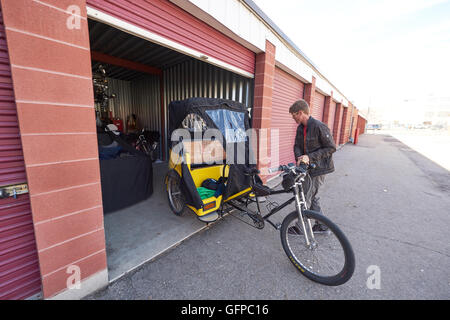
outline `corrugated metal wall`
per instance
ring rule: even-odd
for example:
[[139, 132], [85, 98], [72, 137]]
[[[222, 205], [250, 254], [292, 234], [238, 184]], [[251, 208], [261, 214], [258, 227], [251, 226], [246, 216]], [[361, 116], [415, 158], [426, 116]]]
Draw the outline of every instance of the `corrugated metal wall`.
[[110, 99], [110, 103], [109, 105], [114, 117], [120, 117], [124, 122], [124, 128], [126, 132], [126, 117], [130, 114], [133, 107], [132, 106], [131, 81], [127, 81], [110, 78], [108, 78], [108, 89], [107, 91], [109, 95], [114, 94], [117, 96], [113, 99]]
[[168, 117], [167, 112], [167, 107], [171, 101], [187, 99], [193, 97], [199, 97], [222, 98], [237, 101], [242, 103], [251, 109], [253, 105], [253, 79], [246, 78], [228, 71], [197, 60], [191, 60], [163, 71], [164, 83], [164, 109], [166, 113], [166, 138], [167, 136], [167, 121]]
[[[206, 63], [194, 59], [165, 70], [163, 74], [164, 82], [164, 106], [166, 123], [165, 130], [167, 138], [167, 108], [170, 101], [181, 100], [193, 97], [205, 97], [229, 99], [241, 102], [250, 109], [253, 104], [253, 79], [249, 79]], [[108, 93], [115, 93], [117, 97], [111, 100], [110, 104], [113, 116], [121, 118], [126, 126], [126, 117], [132, 113], [137, 115], [140, 126], [161, 132], [160, 84], [158, 76], [149, 76], [141, 80], [126, 81], [108, 78], [109, 82]]]
[[166, 107], [171, 101], [186, 99], [192, 97], [201, 97], [220, 98], [238, 101], [251, 108], [253, 101], [253, 80], [197, 60], [191, 60], [175, 66], [164, 71], [164, 100]]
[[[16, 198], [11, 197], [0, 200], [0, 300], [13, 299], [24, 299], [41, 292], [41, 278], [38, 259], [29, 195], [24, 193]], [[0, 187], [10, 185], [27, 182], [16, 107], [12, 83], [10, 65], [1, 10], [0, 11]]]
[[160, 96], [159, 77], [155, 76], [149, 76], [141, 80], [126, 81], [108, 78], [109, 85], [108, 92], [116, 94], [116, 98], [110, 100], [110, 107], [113, 112], [113, 116], [121, 118], [124, 122], [125, 130], [126, 128], [126, 124], [127, 116], [133, 113], [137, 115], [140, 127], [152, 130], [161, 131]]
[[140, 122], [142, 126], [150, 129], [151, 130], [161, 131], [161, 127], [160, 88], [160, 82], [159, 77], [155, 76], [153, 77], [148, 77], [142, 80], [138, 80], [132, 81], [131, 86], [133, 101], [133, 110], [135, 113], [140, 115]]
[[[279, 129], [279, 138], [280, 140], [278, 146], [271, 146], [272, 151], [278, 150], [279, 157], [278, 155], [279, 164], [287, 164], [295, 161], [293, 148], [296, 132], [298, 126], [289, 113], [289, 109], [292, 104], [303, 97], [304, 85], [302, 82], [278, 68], [275, 69], [273, 92], [273, 102], [271, 120], [271, 129]], [[276, 163], [272, 163], [271, 166], [276, 166]]]
[[325, 102], [325, 96], [319, 92], [317, 90], [314, 95], [314, 98], [311, 112], [311, 116], [316, 119], [320, 121], [323, 121], [323, 117]]

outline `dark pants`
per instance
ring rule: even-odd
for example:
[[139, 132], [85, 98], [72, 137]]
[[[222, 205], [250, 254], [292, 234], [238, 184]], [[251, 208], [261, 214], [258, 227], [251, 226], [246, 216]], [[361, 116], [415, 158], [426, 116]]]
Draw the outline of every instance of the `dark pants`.
[[319, 212], [323, 214], [323, 213], [320, 207], [319, 200], [320, 199], [318, 196], [320, 186], [324, 183], [325, 177], [325, 175], [315, 176], [317, 177], [312, 177], [312, 178], [308, 175], [303, 183], [303, 188], [308, 209], [311, 210]]

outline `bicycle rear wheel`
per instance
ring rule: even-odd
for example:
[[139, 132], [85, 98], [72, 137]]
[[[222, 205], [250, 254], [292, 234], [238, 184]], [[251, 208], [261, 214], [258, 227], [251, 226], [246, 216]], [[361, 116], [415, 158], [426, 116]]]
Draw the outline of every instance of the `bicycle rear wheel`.
[[186, 207], [186, 200], [183, 194], [181, 187], [181, 177], [174, 171], [168, 173], [167, 180], [167, 194], [169, 205], [171, 209], [175, 215], [182, 216], [185, 211]]
[[323, 215], [306, 209], [303, 213], [305, 220], [305, 224], [308, 230], [307, 219], [313, 219], [328, 227], [330, 232], [327, 234], [318, 234], [314, 233], [314, 241], [307, 232], [311, 244], [307, 246], [305, 237], [303, 233], [302, 224], [299, 220], [297, 211], [290, 213], [283, 221], [281, 228], [281, 240], [283, 248], [289, 259], [302, 274], [313, 281], [326, 285], [335, 286], [343, 284], [349, 280], [352, 276], [355, 268], [355, 257], [350, 243], [344, 234], [336, 225]]

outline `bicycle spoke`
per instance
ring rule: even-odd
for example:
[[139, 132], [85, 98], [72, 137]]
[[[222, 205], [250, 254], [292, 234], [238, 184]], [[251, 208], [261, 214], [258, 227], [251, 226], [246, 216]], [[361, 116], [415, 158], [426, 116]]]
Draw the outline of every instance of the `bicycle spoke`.
[[[320, 276], [334, 276], [342, 270], [345, 261], [343, 249], [339, 241], [331, 231], [329, 235], [319, 234], [314, 234], [314, 241], [309, 236], [311, 243], [310, 247], [306, 246], [305, 238], [303, 234], [304, 231], [297, 219], [290, 224], [290, 226], [296, 226], [301, 230], [301, 234], [292, 234], [292, 230], [287, 236], [287, 241], [295, 258], [303, 267], [311, 272]], [[308, 220], [305, 218], [305, 225], [309, 234]]]

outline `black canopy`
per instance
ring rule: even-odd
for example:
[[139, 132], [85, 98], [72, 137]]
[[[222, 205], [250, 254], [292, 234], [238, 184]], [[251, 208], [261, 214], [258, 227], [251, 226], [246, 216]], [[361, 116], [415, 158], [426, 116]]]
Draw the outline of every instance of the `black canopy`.
[[221, 129], [206, 112], [208, 110], [225, 110], [225, 111], [242, 113], [245, 130], [250, 128], [249, 116], [246, 107], [242, 104], [238, 102], [226, 99], [206, 98], [197, 97], [195, 98], [190, 98], [185, 100], [173, 101], [169, 104], [169, 139], [172, 135], [173, 131], [181, 127], [182, 123], [186, 116], [193, 113], [199, 115], [205, 122], [208, 128]]
[[[254, 159], [249, 144], [249, 139], [245, 136], [246, 132], [250, 127], [249, 115], [246, 107], [242, 104], [238, 102], [224, 99], [206, 98], [191, 98], [186, 100], [176, 101], [172, 101], [169, 105], [169, 140], [172, 136], [172, 133], [177, 129], [182, 128], [182, 124], [187, 115], [192, 114], [198, 115], [205, 123], [207, 129], [217, 129], [222, 132], [224, 148], [228, 151], [230, 147], [234, 148], [234, 159], [228, 159], [229, 155], [227, 152], [227, 163], [230, 164], [230, 171], [224, 196], [226, 198], [243, 190], [247, 189], [250, 185], [250, 177], [244, 174], [245, 168], [251, 163], [250, 159]], [[202, 202], [187, 169], [186, 164], [182, 163], [183, 172], [182, 173], [182, 185], [187, 195], [187, 202], [198, 209], [204, 206]], [[242, 155], [238, 156], [239, 150], [244, 150], [245, 154], [243, 160]], [[232, 135], [228, 135], [227, 130], [230, 129], [234, 130]], [[174, 141], [175, 144], [179, 141]]]

